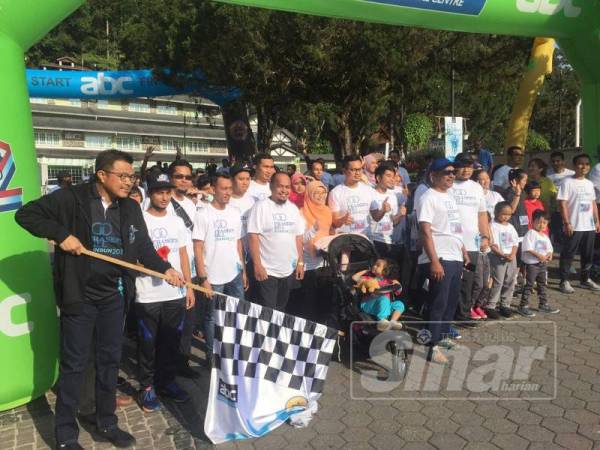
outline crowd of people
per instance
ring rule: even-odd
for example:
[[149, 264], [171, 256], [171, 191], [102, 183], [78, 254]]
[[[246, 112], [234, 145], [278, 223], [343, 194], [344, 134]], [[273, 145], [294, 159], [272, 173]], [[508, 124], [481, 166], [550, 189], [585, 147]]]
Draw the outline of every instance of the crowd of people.
[[[147, 168], [148, 152], [139, 175], [134, 172], [130, 154], [110, 149], [97, 155], [94, 178], [80, 185], [67, 185], [22, 207], [15, 216], [19, 224], [34, 235], [57, 242], [54, 263], [55, 292], [61, 313], [61, 354], [55, 429], [57, 444], [62, 448], [79, 448], [77, 419], [86, 369], [95, 366], [95, 422], [101, 434], [118, 447], [133, 444], [133, 436], [118, 428], [114, 405], [124, 401], [116, 395], [125, 314], [129, 329], [137, 335], [139, 404], [146, 413], [160, 409], [160, 395], [182, 403], [190, 397], [175, 381], [176, 375], [198, 376], [189, 363], [193, 338], [205, 343], [207, 367], [211, 367], [214, 333], [211, 297], [222, 294], [244, 299], [333, 326], [332, 288], [321, 274], [327, 265], [322, 250], [333, 236], [343, 233], [361, 234], [372, 242], [379, 257], [370, 270], [351, 275], [362, 298], [360, 309], [371, 316], [380, 330], [399, 329], [406, 307], [427, 319], [429, 358], [434, 363], [447, 363], [446, 349], [451, 349], [461, 337], [457, 326], [476, 326], [479, 321], [509, 318], [515, 311], [528, 318], [536, 315], [529, 306], [534, 289], [538, 292], [538, 313], [559, 313], [547, 299], [548, 262], [560, 251], [560, 290], [567, 294], [574, 292], [570, 279], [574, 254], [581, 253], [581, 287], [600, 292], [600, 287], [591, 278], [596, 233], [600, 232], [595, 186], [588, 178], [591, 160], [585, 153], [573, 158], [573, 171], [566, 168], [562, 152], [551, 154], [551, 170], [543, 160], [535, 158], [523, 169], [523, 148], [509, 147], [507, 164], [495, 167], [490, 153], [478, 146], [473, 153], [461, 153], [452, 161], [441, 157], [430, 162], [419, 182], [413, 184], [397, 150], [390, 152], [389, 159], [378, 153], [345, 157], [334, 174], [327, 172], [325, 162], [305, 155], [307, 170], [303, 173], [293, 164], [279, 170], [270, 154], [256, 154], [252, 161], [224, 162], [200, 174], [184, 158]], [[80, 256], [84, 248], [165, 273], [165, 279], [144, 275], [99, 260]], [[185, 286], [188, 281], [204, 287], [204, 295]], [[392, 286], [384, 295], [375, 291], [381, 286]], [[517, 291], [520, 298], [515, 310], [511, 306]]]

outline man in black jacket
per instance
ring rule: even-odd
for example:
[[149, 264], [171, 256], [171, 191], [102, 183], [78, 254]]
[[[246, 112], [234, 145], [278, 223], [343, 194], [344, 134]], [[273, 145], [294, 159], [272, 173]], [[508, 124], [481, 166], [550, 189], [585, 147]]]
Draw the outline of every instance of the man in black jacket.
[[127, 197], [135, 178], [131, 155], [117, 150], [105, 150], [96, 157], [94, 179], [89, 183], [63, 189], [26, 204], [16, 213], [15, 220], [33, 235], [57, 242], [54, 264], [54, 285], [57, 304], [60, 309], [60, 367], [55, 416], [55, 431], [57, 447], [67, 449], [81, 449], [77, 442], [79, 430], [76, 419], [84, 370], [87, 364], [92, 344], [95, 351], [96, 379], [96, 422], [99, 433], [117, 447], [127, 447], [136, 443], [132, 435], [118, 428], [115, 407], [116, 384], [121, 356], [124, 303], [124, 287], [137, 274], [109, 263], [80, 255], [85, 248], [129, 262], [141, 262], [144, 266], [167, 275], [169, 283], [179, 286], [184, 284], [179, 274], [157, 254], [149, 237], [139, 204]]

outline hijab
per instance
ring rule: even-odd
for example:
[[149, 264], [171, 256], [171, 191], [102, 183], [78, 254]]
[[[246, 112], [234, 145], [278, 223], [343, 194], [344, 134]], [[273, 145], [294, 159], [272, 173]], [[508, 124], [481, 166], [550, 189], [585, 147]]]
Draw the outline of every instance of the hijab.
[[291, 180], [291, 190], [289, 196], [289, 201], [295, 204], [298, 208], [302, 208], [304, 204], [306, 192], [302, 194], [297, 193], [294, 189], [294, 183], [299, 179], [303, 179], [305, 187], [308, 184], [305, 176], [298, 171], [292, 175]]
[[320, 188], [327, 194], [327, 187], [320, 181], [315, 180], [308, 183], [304, 200], [304, 205], [302, 209], [302, 213], [306, 222], [307, 229], [316, 228], [316, 233], [310, 241], [308, 247], [313, 256], [316, 252], [314, 244], [320, 239], [326, 236], [330, 235], [330, 231], [332, 224], [332, 213], [326, 203], [322, 204], [317, 203], [316, 198], [316, 194]]
[[376, 181], [375, 174], [368, 171], [367, 168], [373, 161], [379, 161], [381, 158], [381, 154], [372, 153], [367, 155], [363, 159], [363, 172], [364, 176], [368, 182], [372, 186], [376, 186]]

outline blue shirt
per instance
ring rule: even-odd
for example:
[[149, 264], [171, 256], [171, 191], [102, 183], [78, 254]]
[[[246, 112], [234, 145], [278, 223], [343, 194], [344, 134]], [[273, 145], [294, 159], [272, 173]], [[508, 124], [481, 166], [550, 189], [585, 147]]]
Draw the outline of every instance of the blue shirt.
[[493, 165], [493, 158], [491, 154], [488, 150], [484, 149], [480, 149], [478, 153], [478, 160], [479, 162], [483, 167], [486, 172], [490, 171]]
[[402, 179], [405, 186], [408, 186], [410, 183], [411, 182], [409, 173], [408, 173], [407, 169], [401, 166], [398, 166], [398, 172]]
[[332, 186], [333, 186], [333, 178], [331, 174], [327, 172], [324, 171], [321, 177], [321, 180], [320, 180], [323, 184], [329, 188]]

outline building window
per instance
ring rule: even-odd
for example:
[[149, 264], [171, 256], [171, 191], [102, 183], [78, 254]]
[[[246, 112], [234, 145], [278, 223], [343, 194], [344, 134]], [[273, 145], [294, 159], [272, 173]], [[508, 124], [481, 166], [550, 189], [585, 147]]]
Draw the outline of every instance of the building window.
[[85, 133], [85, 148], [102, 149], [108, 149], [112, 147], [112, 138], [110, 135], [94, 134], [89, 134]]
[[187, 141], [186, 144], [186, 151], [192, 153], [208, 153], [209, 151], [209, 146], [208, 142], [202, 141]]
[[158, 114], [171, 115], [177, 115], [178, 110], [176, 106], [159, 104], [158, 106], [157, 104], [156, 110]]
[[70, 106], [75, 107], [81, 107], [81, 100], [79, 99], [69, 99], [69, 102]]
[[163, 151], [176, 151], [178, 146], [180, 148], [184, 147], [183, 146], [181, 140], [173, 139], [161, 139], [161, 146]]
[[30, 103], [39, 104], [46, 104], [48, 103], [48, 99], [44, 98], [40, 98], [32, 97], [30, 99]]
[[150, 105], [146, 103], [140, 103], [130, 102], [128, 106], [128, 110], [131, 112], [142, 112], [146, 113], [150, 112]]
[[124, 136], [117, 136], [116, 141], [116, 147], [120, 150], [125, 150], [123, 151], [132, 150], [140, 150], [141, 148], [142, 140], [140, 136], [122, 135]]
[[97, 105], [96, 105], [98, 109], [107, 109], [109, 108], [109, 104], [108, 100], [97, 100]]
[[58, 132], [39, 130], [41, 131], [35, 131], [35, 141], [36, 145], [43, 146], [61, 146], [61, 134]]

